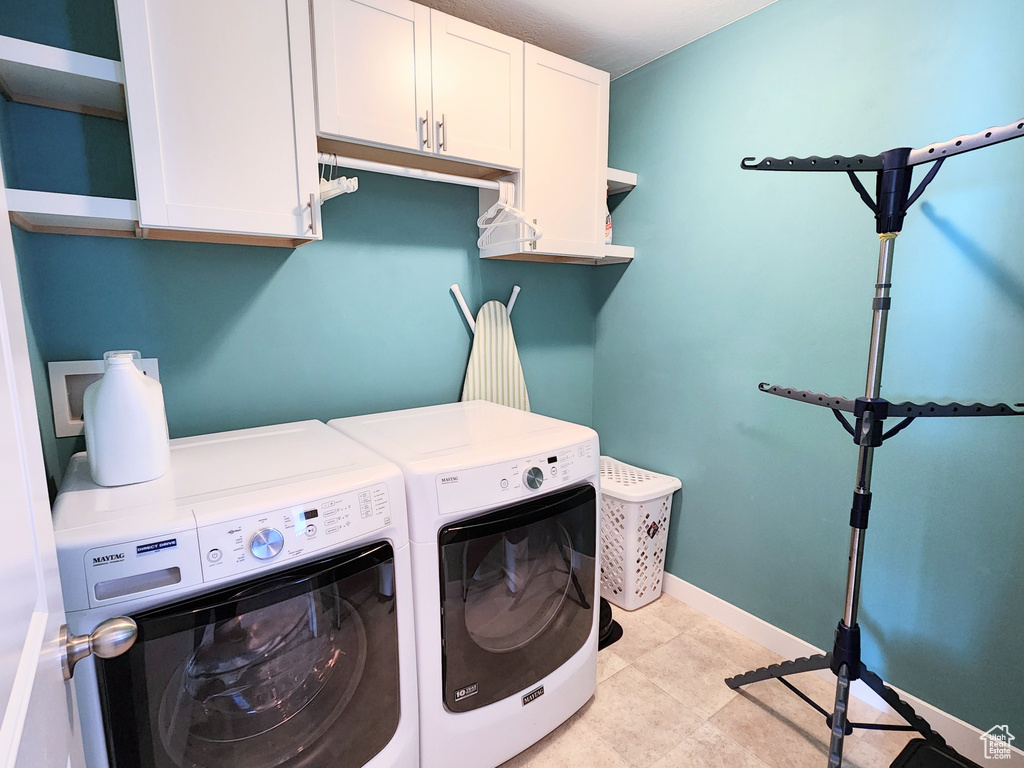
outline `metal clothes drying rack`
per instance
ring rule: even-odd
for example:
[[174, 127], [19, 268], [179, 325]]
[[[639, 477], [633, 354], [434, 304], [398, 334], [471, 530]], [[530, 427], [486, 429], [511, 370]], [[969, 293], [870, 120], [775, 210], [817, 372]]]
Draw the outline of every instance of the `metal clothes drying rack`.
[[[777, 679], [824, 716], [831, 731], [828, 768], [841, 768], [844, 737], [855, 728], [917, 731], [925, 740], [951, 756], [960, 757], [937, 732], [861, 661], [860, 629], [857, 622], [865, 535], [871, 503], [870, 485], [874, 450], [920, 417], [947, 417], [1024, 415], [1024, 403], [987, 405], [980, 404], [892, 403], [880, 396], [881, 380], [895, 238], [901, 232], [906, 212], [932, 180], [947, 157], [1024, 136], [1024, 120], [1011, 124], [918, 149], [896, 148], [871, 157], [865, 155], [797, 158], [743, 158], [740, 166], [745, 170], [780, 171], [845, 171], [861, 198], [874, 214], [880, 242], [865, 392], [855, 400], [761, 383], [758, 388], [764, 392], [830, 409], [859, 447], [855, 486], [850, 516], [851, 533], [844, 612], [836, 628], [832, 652], [767, 666], [725, 680], [732, 689], [768, 679]], [[851, 723], [847, 715], [851, 681], [861, 679], [906, 721], [907, 725]], [[784, 678], [789, 675], [829, 668], [837, 677], [834, 709], [830, 714]], [[935, 163], [914, 191], [910, 193], [913, 167], [931, 162]], [[875, 197], [870, 195], [856, 175], [860, 170], [876, 173]], [[884, 431], [884, 420], [891, 416], [903, 419], [888, 431]], [[844, 413], [852, 413], [856, 422], [852, 426]]]

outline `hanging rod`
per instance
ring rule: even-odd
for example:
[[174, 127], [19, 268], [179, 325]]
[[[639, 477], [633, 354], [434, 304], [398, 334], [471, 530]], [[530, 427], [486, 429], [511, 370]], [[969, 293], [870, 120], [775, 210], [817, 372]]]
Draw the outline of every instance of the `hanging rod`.
[[497, 181], [466, 177], [432, 171], [423, 170], [365, 160], [340, 156], [334, 153], [328, 153], [320, 152], [317, 159], [320, 164], [419, 179], [495, 190], [499, 189]]

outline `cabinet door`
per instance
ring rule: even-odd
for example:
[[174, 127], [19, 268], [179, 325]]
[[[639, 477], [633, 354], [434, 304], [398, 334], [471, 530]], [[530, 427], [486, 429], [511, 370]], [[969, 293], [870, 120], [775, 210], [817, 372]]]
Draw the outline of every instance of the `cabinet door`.
[[527, 44], [525, 54], [525, 130], [521, 204], [529, 216], [538, 219], [544, 234], [532, 250], [541, 253], [598, 258], [603, 255], [604, 244], [608, 127], [609, 74], [532, 46]]
[[[116, 0], [141, 227], [155, 237], [238, 240], [256, 236], [307, 240], [319, 237], [318, 213], [310, 198], [317, 193], [317, 165], [308, 0]], [[221, 233], [223, 237], [182, 237], [182, 232]]]
[[430, 107], [430, 11], [407, 0], [313, 0], [318, 132], [323, 135], [416, 150], [432, 150]]
[[523, 42], [432, 10], [431, 15], [431, 46], [432, 84], [435, 136], [441, 154], [487, 165], [519, 168], [522, 160], [523, 102]]

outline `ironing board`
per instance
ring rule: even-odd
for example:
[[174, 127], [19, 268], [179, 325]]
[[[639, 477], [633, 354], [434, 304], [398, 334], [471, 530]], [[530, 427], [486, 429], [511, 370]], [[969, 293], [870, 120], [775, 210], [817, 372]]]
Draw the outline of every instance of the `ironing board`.
[[463, 388], [462, 401], [485, 400], [530, 412], [529, 398], [508, 311], [505, 305], [498, 301], [492, 300], [483, 304], [478, 313], [475, 323], [475, 334]]

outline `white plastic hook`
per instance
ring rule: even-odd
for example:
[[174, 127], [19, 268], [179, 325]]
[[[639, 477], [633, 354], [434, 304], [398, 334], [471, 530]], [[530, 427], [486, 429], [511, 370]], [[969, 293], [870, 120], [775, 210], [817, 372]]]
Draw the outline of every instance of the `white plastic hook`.
[[510, 298], [507, 304], [507, 312], [510, 317], [512, 310], [520, 291], [520, 286], [516, 285], [513, 288]]
[[334, 176], [338, 165], [338, 155], [322, 156], [325, 161], [331, 160], [323, 163], [324, 169], [320, 177], [319, 183], [320, 199], [321, 203], [341, 194], [354, 192], [358, 190], [358, 177]]
[[[542, 237], [543, 233], [536, 221], [531, 222], [524, 212], [514, 207], [515, 185], [510, 181], [498, 180], [498, 199], [487, 211], [478, 218], [477, 224], [482, 230], [477, 242], [478, 248], [482, 248], [525, 242], [535, 242]], [[522, 236], [508, 238], [496, 243], [493, 239], [499, 227], [512, 227], [511, 233], [520, 232], [519, 225], [525, 225], [525, 232]]]
[[450, 286], [450, 290], [454, 295], [467, 322], [471, 331], [475, 334], [475, 319], [470, 311], [457, 283]]
[[[450, 286], [450, 290], [454, 295], [465, 318], [471, 330], [474, 334], [476, 325], [475, 320], [463, 296], [457, 283]], [[507, 313], [510, 317], [514, 305], [521, 290], [520, 286], [515, 285], [512, 290], [510, 297], [506, 306]]]

